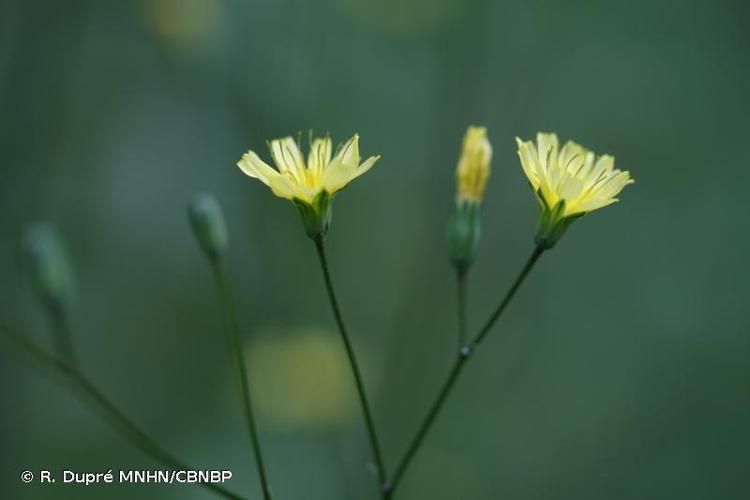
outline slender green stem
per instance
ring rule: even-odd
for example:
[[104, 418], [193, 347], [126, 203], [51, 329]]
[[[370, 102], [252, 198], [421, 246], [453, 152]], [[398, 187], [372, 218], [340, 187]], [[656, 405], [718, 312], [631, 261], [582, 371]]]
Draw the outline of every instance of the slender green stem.
[[456, 267], [457, 300], [458, 308], [459, 338], [459, 348], [460, 348], [466, 345], [467, 337], [467, 316], [466, 312], [467, 278], [468, 270], [464, 267]]
[[456, 382], [468, 357], [467, 355], [459, 354], [453, 365], [451, 370], [437, 397], [431, 406], [424, 420], [406, 452], [397, 467], [391, 479], [386, 488], [386, 498], [390, 498], [393, 494], [398, 483], [417, 452], [443, 405], [452, 388]]
[[[5, 327], [0, 325], [0, 330], [9, 341], [32, 362], [34, 366], [56, 382], [66, 382], [71, 389], [98, 414], [135, 446], [158, 462], [174, 470], [193, 470], [188, 466], [162, 448], [109, 400], [80, 370], [70, 365], [64, 360], [51, 356], [20, 336], [12, 333]], [[214, 483], [208, 483], [200, 482], [199, 485], [222, 497], [237, 500], [244, 500], [244, 498]]]
[[543, 252], [544, 248], [536, 247], [520, 273], [498, 306], [483, 327], [469, 345], [462, 346], [455, 362], [437, 397], [430, 408], [418, 431], [396, 469], [389, 484], [386, 488], [386, 499], [391, 497], [399, 481], [403, 476], [443, 406], [470, 356], [482, 341], [506, 308]]
[[271, 500], [270, 489], [267, 478], [252, 407], [250, 391], [246, 367], [239, 337], [239, 330], [236, 315], [234, 299], [226, 270], [221, 259], [211, 259], [219, 297], [222, 307], [224, 322], [240, 382], [242, 404], [251, 441], [258, 473], [260, 479], [264, 500]]
[[387, 482], [384, 463], [374, 422], [366, 394], [364, 385], [353, 348], [343, 321], [331, 278], [322, 237], [318, 237], [314, 239], [328, 295], [336, 322], [353, 372], [360, 401], [375, 462], [381, 492], [384, 494], [384, 488]]
[[472, 350], [478, 346], [486, 336], [507, 307], [521, 285], [544, 251], [545, 247], [535, 246], [534, 250], [521, 271], [504, 298], [487, 321], [484, 326], [479, 332], [472, 342]]

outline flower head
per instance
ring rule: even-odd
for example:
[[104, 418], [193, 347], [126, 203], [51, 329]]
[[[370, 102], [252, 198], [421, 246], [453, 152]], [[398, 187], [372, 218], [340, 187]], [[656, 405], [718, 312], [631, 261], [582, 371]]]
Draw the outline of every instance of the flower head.
[[329, 136], [312, 139], [309, 153], [306, 161], [297, 142], [291, 136], [271, 141], [269, 145], [272, 157], [277, 169], [273, 168], [262, 160], [253, 150], [245, 153], [237, 164], [245, 174], [258, 179], [269, 187], [276, 196], [290, 200], [299, 208], [310, 236], [322, 236], [327, 229], [330, 217], [330, 202], [334, 194], [341, 190], [353, 180], [368, 171], [380, 156], [371, 156], [361, 164], [358, 145], [359, 137], [356, 133], [352, 138], [338, 148], [334, 156], [332, 149], [332, 142]]
[[487, 181], [490, 175], [490, 164], [492, 156], [492, 148], [486, 136], [486, 127], [470, 126], [464, 136], [461, 156], [456, 171], [458, 189], [457, 196], [458, 201], [469, 201], [478, 203], [482, 200]]
[[486, 127], [470, 126], [464, 135], [461, 155], [456, 169], [457, 193], [454, 212], [448, 221], [447, 234], [451, 252], [451, 258], [454, 265], [460, 272], [465, 272], [473, 262], [479, 242], [481, 229], [480, 219], [481, 205], [485, 188], [490, 174], [490, 165], [492, 154], [492, 148], [487, 138]]
[[597, 158], [593, 152], [571, 141], [560, 147], [556, 133], [538, 133], [536, 145], [531, 141], [523, 141], [517, 137], [518, 153], [523, 169], [536, 194], [542, 208], [542, 219], [536, 243], [549, 247], [555, 244], [569, 224], [578, 217], [586, 213], [609, 205], [618, 201], [616, 197], [625, 186], [634, 182], [629, 173], [614, 168], [614, 158], [609, 155], [603, 155]]

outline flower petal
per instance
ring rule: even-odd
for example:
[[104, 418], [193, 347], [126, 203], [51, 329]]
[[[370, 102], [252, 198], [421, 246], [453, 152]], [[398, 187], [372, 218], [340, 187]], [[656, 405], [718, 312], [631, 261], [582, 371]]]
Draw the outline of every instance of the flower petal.
[[359, 164], [360, 157], [358, 143], [359, 138], [358, 134], [354, 134], [345, 144], [341, 146], [336, 155], [336, 158], [340, 159], [344, 163], [353, 168]]
[[292, 199], [294, 191], [294, 186], [290, 178], [286, 175], [280, 173], [261, 160], [256, 153], [248, 150], [237, 164], [244, 173], [249, 176], [258, 179], [269, 187], [276, 196], [288, 199]]
[[380, 158], [378, 154], [377, 156], [371, 156], [356, 168], [353, 173], [349, 181], [353, 180], [367, 172]]
[[316, 175], [320, 175], [331, 161], [332, 149], [332, 142], [329, 136], [322, 138], [317, 138], [312, 142], [308, 156], [307, 166], [309, 170], [314, 171]]
[[345, 187], [348, 183], [354, 174], [354, 169], [349, 164], [344, 162], [340, 157], [336, 157], [330, 163], [324, 173], [322, 184], [323, 189], [330, 194], [333, 194]]
[[539, 188], [538, 161], [538, 156], [534, 144], [530, 141], [525, 142], [516, 136], [516, 140], [518, 147], [518, 153], [521, 163], [524, 172], [531, 183], [535, 190]]
[[539, 163], [545, 171], [557, 166], [558, 149], [559, 143], [557, 135], [553, 133], [543, 133], [541, 132], [537, 134], [537, 144]]
[[629, 176], [629, 172], [616, 171], [616, 173], [611, 174], [609, 178], [597, 189], [595, 191], [597, 197], [606, 198], [611, 198], [615, 196], [627, 185], [633, 182]]
[[271, 141], [271, 150], [273, 158], [280, 172], [284, 173], [288, 173], [298, 182], [303, 182], [305, 175], [305, 166], [302, 154], [297, 143], [293, 138], [288, 136], [283, 138]]
[[298, 190], [295, 185], [288, 176], [280, 174], [269, 179], [269, 184], [268, 184], [272, 191], [276, 196], [290, 200], [294, 199]]
[[569, 141], [559, 150], [558, 163], [561, 170], [576, 175], [576, 173], [580, 171], [586, 160], [588, 151], [577, 143]]
[[263, 161], [255, 152], [251, 150], [244, 154], [237, 165], [246, 175], [261, 180], [264, 184], [268, 185], [269, 183], [268, 179], [274, 175], [280, 175], [277, 171]]
[[591, 198], [586, 200], [585, 200], [575, 206], [575, 208], [570, 212], [566, 212], [567, 215], [572, 215], [578, 213], [583, 213], [588, 212], [599, 209], [617, 202], [620, 200], [613, 198], [606, 199], [598, 198]]

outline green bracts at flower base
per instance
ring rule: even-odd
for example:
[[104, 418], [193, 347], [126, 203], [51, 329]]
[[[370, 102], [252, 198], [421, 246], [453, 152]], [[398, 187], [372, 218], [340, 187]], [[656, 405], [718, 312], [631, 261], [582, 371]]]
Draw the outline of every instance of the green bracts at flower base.
[[314, 239], [325, 236], [331, 221], [332, 200], [336, 193], [344, 188], [352, 181], [369, 170], [380, 157], [372, 156], [360, 164], [359, 137], [356, 133], [352, 138], [337, 148], [336, 154], [332, 156], [332, 141], [328, 136], [311, 140], [310, 150], [306, 162], [299, 144], [291, 136], [270, 141], [269, 147], [278, 171], [265, 163], [253, 150], [245, 153], [237, 165], [246, 175], [258, 179], [269, 187], [276, 196], [289, 200], [299, 209], [307, 235]]
[[573, 221], [589, 212], [602, 208], [618, 201], [615, 197], [625, 186], [634, 182], [627, 171], [621, 171], [614, 168], [614, 158], [609, 155], [603, 155], [597, 158], [593, 152], [571, 141], [560, 147], [556, 134], [539, 132], [536, 144], [516, 138], [521, 165], [539, 202], [541, 210], [541, 220], [535, 240], [538, 245], [546, 249], [553, 248]]
[[464, 136], [461, 155], [456, 170], [457, 195], [455, 201], [455, 209], [449, 220], [447, 233], [450, 246], [452, 262], [459, 272], [463, 273], [469, 268], [475, 257], [481, 233], [481, 223], [480, 219], [482, 202], [486, 185], [491, 172], [490, 165], [492, 154], [492, 148], [486, 136], [486, 127], [470, 126]]

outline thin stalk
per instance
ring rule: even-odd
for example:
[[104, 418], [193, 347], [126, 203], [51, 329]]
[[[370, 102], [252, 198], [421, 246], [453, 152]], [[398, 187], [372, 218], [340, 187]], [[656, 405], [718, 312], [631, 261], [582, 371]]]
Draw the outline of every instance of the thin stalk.
[[399, 481], [405, 472], [421, 445], [451, 390], [457, 380], [468, 357], [460, 354], [455, 361], [451, 370], [438, 395], [427, 414], [412, 442], [395, 470], [390, 482], [386, 486], [386, 494], [385, 498], [391, 498]]
[[470, 356], [479, 345], [500, 317], [545, 249], [537, 246], [534, 250], [521, 271], [500, 303], [483, 327], [469, 345], [461, 347], [459, 354], [447, 378], [405, 454], [397, 466], [390, 482], [386, 486], [386, 499], [391, 498], [399, 481], [406, 471], [443, 406]]
[[222, 259], [211, 259], [219, 298], [222, 308], [225, 327], [240, 382], [241, 395], [243, 408], [250, 437], [258, 474], [260, 479], [264, 500], [271, 500], [271, 495], [260, 445], [251, 402], [251, 398], [246, 366], [242, 352], [236, 315], [235, 304], [228, 277]]
[[[120, 410], [78, 369], [69, 365], [66, 361], [54, 357], [46, 353], [18, 335], [11, 333], [5, 326], [0, 326], [0, 330], [11, 343], [29, 359], [35, 367], [54, 381], [59, 383], [66, 382], [69, 388], [73, 389], [79, 398], [90, 406], [92, 410], [103, 418], [116, 430], [135, 446], [158, 462], [174, 470], [193, 470], [193, 468], [182, 462], [161, 447]], [[246, 499], [214, 483], [208, 483], [200, 482], [199, 485], [222, 497], [237, 500]]]
[[353, 348], [343, 321], [330, 274], [322, 236], [313, 239], [315, 244], [325, 282], [327, 292], [340, 335], [344, 344], [354, 377], [360, 401], [375, 462], [380, 487], [382, 494], [387, 483], [386, 472], [376, 429], [366, 394], [364, 385]]
[[517, 291], [540, 257], [545, 250], [545, 248], [539, 246], [535, 246], [534, 250], [520, 273], [506, 294], [504, 298], [476, 336], [472, 342], [472, 350], [478, 346], [486, 336], [500, 317], [515, 295]]
[[466, 346], [467, 336], [467, 316], [466, 311], [467, 279], [468, 269], [458, 266], [456, 269], [457, 296], [459, 332], [459, 348]]

